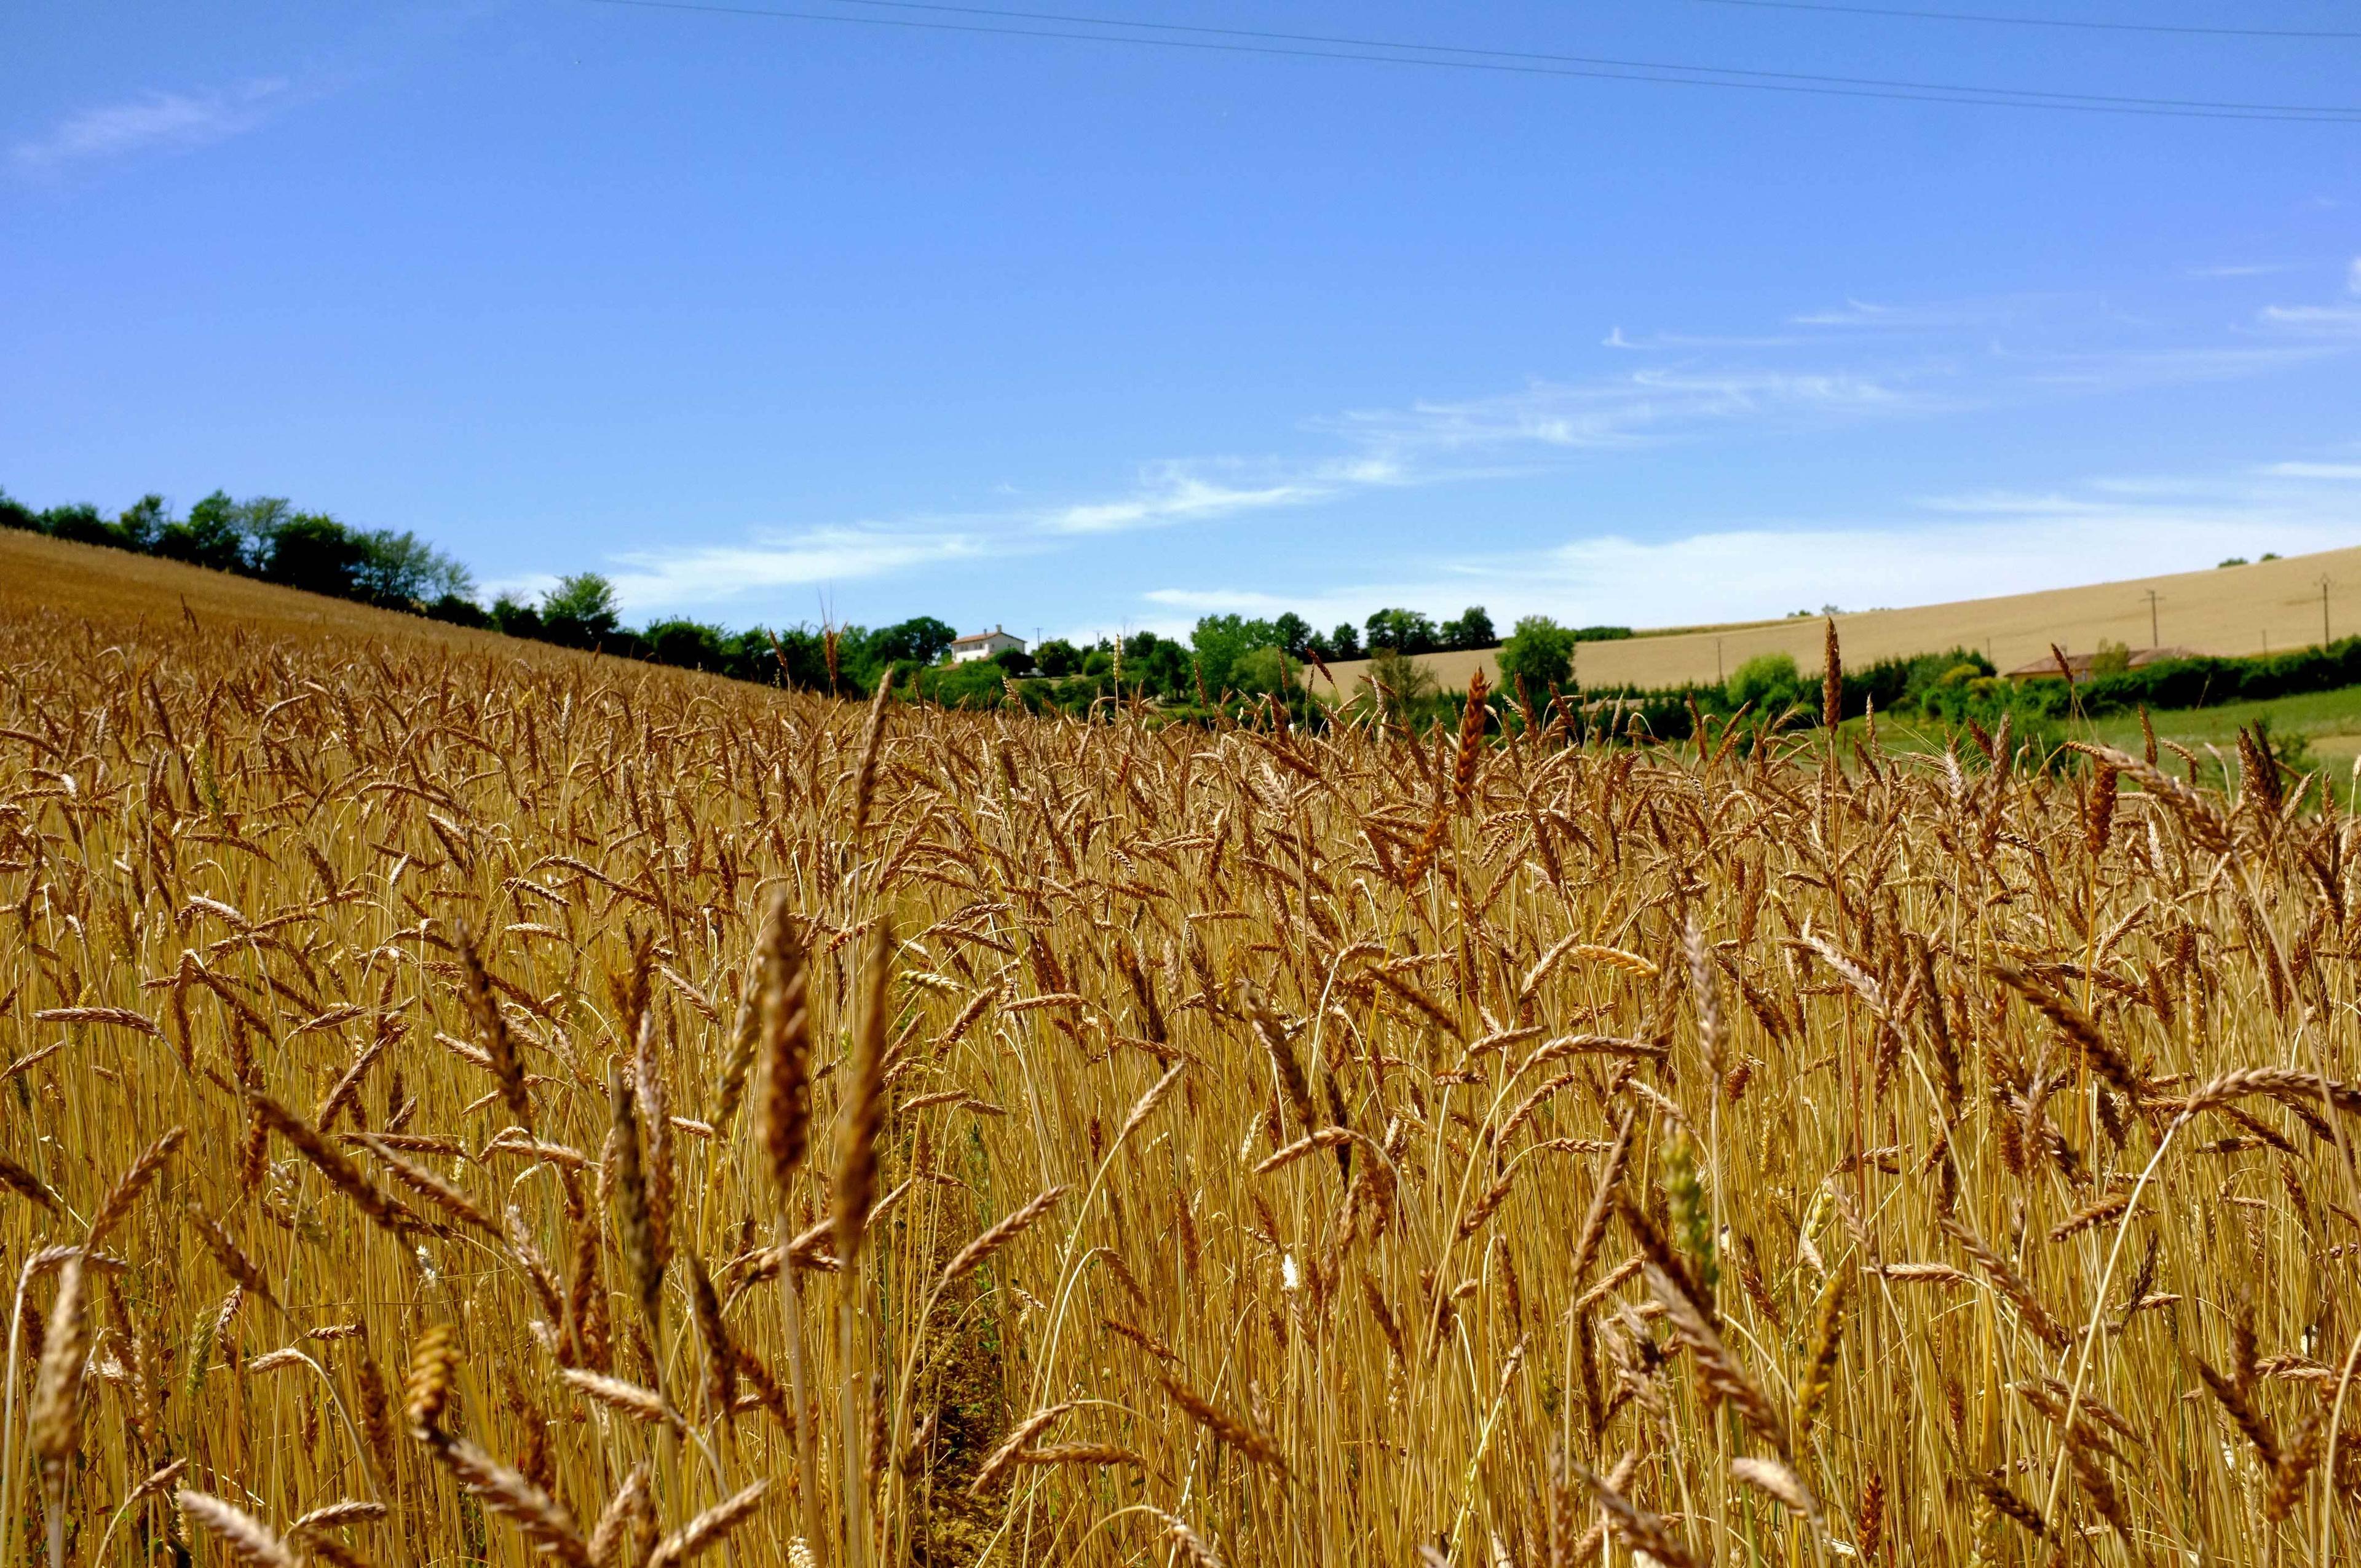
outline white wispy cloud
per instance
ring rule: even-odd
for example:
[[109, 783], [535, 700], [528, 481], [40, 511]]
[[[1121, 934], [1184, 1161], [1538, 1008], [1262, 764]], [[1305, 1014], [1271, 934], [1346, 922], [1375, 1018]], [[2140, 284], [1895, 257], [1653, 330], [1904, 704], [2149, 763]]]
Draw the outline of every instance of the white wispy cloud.
[[1160, 587], [1141, 596], [1148, 629], [1182, 633], [1198, 615], [1230, 612], [1268, 616], [1290, 608], [1318, 625], [1361, 620], [1379, 607], [1406, 604], [1441, 614], [1480, 601], [1503, 630], [1522, 614], [1546, 613], [1564, 623], [1654, 625], [1759, 620], [1833, 602], [1849, 609], [1904, 607], [2209, 567], [2226, 554], [2296, 554], [2356, 543], [2353, 517], [2361, 500], [2361, 466], [2288, 462], [2241, 474], [2104, 477], [2068, 489], [1924, 497], [1901, 518], [1873, 522], [1810, 519], [1764, 520], [1651, 540], [1614, 533], [1486, 557], [1455, 556], [1447, 568], [1420, 576], [1352, 582], [1314, 594], [1274, 595], [1257, 587]]
[[2187, 269], [2186, 276], [2193, 279], [2209, 280], [2238, 279], [2279, 274], [2300, 269], [2301, 264], [2293, 262], [2268, 262], [2193, 267]]
[[1328, 499], [1345, 492], [1400, 482], [1399, 466], [1382, 457], [1294, 461], [1224, 459], [1202, 462], [1168, 461], [1148, 466], [1134, 490], [1112, 498], [1049, 508], [1031, 515], [1034, 525], [1053, 535], [1105, 533], [1225, 517], [1242, 512], [1304, 505]]
[[1849, 298], [1841, 307], [1828, 307], [1793, 314], [1786, 318], [1789, 325], [1826, 328], [1870, 328], [1890, 333], [1954, 329], [1982, 324], [2004, 319], [2019, 308], [2023, 302], [2003, 296], [1991, 299], [1892, 305]]
[[[1215, 456], [1146, 463], [1129, 484], [1098, 495], [922, 517], [620, 557], [617, 588], [633, 609], [713, 607], [759, 591], [897, 574], [961, 558], [1053, 553], [1117, 535], [1334, 504], [1378, 490], [1544, 472], [1607, 454], [1675, 446], [1736, 430], [1793, 433], [2142, 387], [2265, 374], [2296, 362], [2347, 353], [2361, 340], [2361, 304], [2334, 301], [2264, 307], [2243, 339], [2173, 345], [2087, 346], [2072, 337], [2070, 313], [2032, 297], [1919, 307], [1852, 304], [1796, 321], [1894, 328], [1865, 356], [1851, 334], [1785, 334], [1748, 340], [1610, 335], [1609, 346], [1673, 354], [1628, 369], [1479, 396], [1354, 411], [1305, 421], [1302, 432], [1327, 449], [1258, 457]], [[2256, 496], [2204, 495], [2184, 481], [2116, 477], [2068, 492], [1933, 498], [1916, 504], [1913, 522], [1884, 531], [1815, 522], [1701, 532], [1686, 542], [1584, 541], [1491, 570], [1458, 556], [1437, 582], [1300, 587], [1289, 602], [1314, 618], [1390, 603], [1453, 600], [1469, 587], [1556, 613], [1571, 581], [1613, 580], [1615, 593], [1576, 615], [1638, 623], [1653, 594], [1669, 618], [1755, 614], [1817, 581], [1816, 605], [1833, 592], [1885, 600], [1920, 581], [1954, 593], [1961, 581], [2006, 585], [2009, 571], [2089, 577], [2083, 560], [2061, 569], [2054, 542], [2017, 553], [2010, 529], [2089, 528], [2131, 567], [2152, 569], [2132, 544], [2143, 528], [2168, 541], [2182, 524], [2214, 542], [2241, 518], [2261, 529], [2303, 520], [2258, 510]], [[1139, 601], [1153, 618], [1257, 606], [1235, 590], [1170, 587]], [[2313, 487], [2348, 477], [2343, 465], [2287, 463], [2248, 477]], [[1682, 607], [1719, 583], [1752, 584], [1746, 605]], [[1827, 547], [1855, 575], [1831, 583], [1826, 559], [1793, 564]], [[1991, 341], [1990, 324], [2006, 318], [2029, 348]], [[1954, 539], [1949, 554], [1906, 542]], [[2290, 532], [2256, 548], [2297, 548]]]
[[701, 546], [682, 552], [631, 552], [611, 557], [618, 569], [610, 575], [619, 600], [627, 613], [639, 614], [725, 604], [751, 594], [873, 577], [983, 554], [989, 547], [984, 538], [967, 532], [918, 533], [855, 528], [823, 528], [791, 534], [758, 535], [743, 543]]
[[67, 115], [44, 134], [16, 142], [9, 150], [12, 162], [22, 171], [41, 173], [158, 150], [182, 150], [218, 142], [255, 127], [290, 99], [292, 85], [283, 78], [253, 80], [231, 90], [197, 93], [151, 92], [137, 98], [87, 107]]
[[2268, 306], [2260, 313], [2266, 325], [2311, 334], [2339, 337], [2361, 335], [2361, 304], [2350, 305], [2320, 305]]
[[1813, 340], [1803, 335], [1780, 335], [1712, 334], [1673, 332], [1653, 332], [1634, 337], [1619, 325], [1612, 328], [1601, 341], [1601, 346], [1633, 351], [1754, 350], [1799, 346]]
[[1453, 401], [1422, 401], [1401, 410], [1358, 411], [1315, 423], [1400, 464], [1410, 458], [1518, 449], [1578, 451], [1620, 449], [1689, 437], [1713, 426], [1744, 422], [1788, 424], [1933, 411], [1942, 400], [1907, 384], [1906, 375], [1838, 369], [1795, 371], [1757, 367], [1725, 368], [1674, 366], [1570, 383], [1535, 382], [1518, 391]]

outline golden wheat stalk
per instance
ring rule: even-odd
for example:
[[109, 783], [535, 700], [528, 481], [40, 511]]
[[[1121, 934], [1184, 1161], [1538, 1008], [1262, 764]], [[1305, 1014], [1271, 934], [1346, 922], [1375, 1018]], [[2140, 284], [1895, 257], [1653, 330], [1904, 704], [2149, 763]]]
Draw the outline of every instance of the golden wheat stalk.
[[280, 1538], [258, 1519], [219, 1497], [185, 1487], [177, 1493], [176, 1500], [181, 1514], [220, 1542], [234, 1558], [255, 1568], [299, 1568], [300, 1557]]
[[770, 1483], [760, 1478], [735, 1494], [697, 1515], [659, 1542], [648, 1559], [648, 1568], [671, 1568], [687, 1562], [724, 1541], [755, 1510]]

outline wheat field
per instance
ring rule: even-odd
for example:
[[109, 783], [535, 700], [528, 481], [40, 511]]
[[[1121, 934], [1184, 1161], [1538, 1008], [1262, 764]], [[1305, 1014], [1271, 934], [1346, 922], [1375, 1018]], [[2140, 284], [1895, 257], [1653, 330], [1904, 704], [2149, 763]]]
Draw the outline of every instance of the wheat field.
[[1733, 733], [1680, 748], [1568, 747], [1550, 733], [1159, 729], [1136, 711], [1081, 722], [847, 705], [481, 639], [382, 638], [164, 615], [127, 623], [16, 602], [0, 620], [0, 1244], [14, 1294], [0, 1455], [0, 1565], [145, 1563], [2334, 1563], [2361, 1552], [2353, 910], [2356, 826], [2254, 759], [2232, 798], [2120, 751], [2042, 773], [2003, 735], [1927, 764], [1833, 758]]
[[[2361, 548], [2346, 548], [2198, 571], [1915, 607], [1840, 612], [1834, 617], [1855, 663], [1961, 648], [1982, 652], [2003, 670], [2046, 658], [2052, 644], [2082, 654], [2111, 640], [2136, 649], [2163, 644], [2225, 657], [2290, 652], [2361, 629], [2354, 592], [2361, 587]], [[1715, 628], [1647, 632], [1626, 640], [1579, 644], [1576, 677], [1586, 686], [1644, 688], [1720, 681], [1752, 657], [1785, 653], [1807, 671], [1817, 667], [1822, 619], [1816, 615]], [[1432, 652], [1419, 658], [1444, 691], [1463, 690], [1475, 671], [1499, 684], [1495, 651]], [[1367, 661], [1332, 662], [1336, 689], [1314, 676], [1307, 688], [1323, 699], [1351, 696]]]

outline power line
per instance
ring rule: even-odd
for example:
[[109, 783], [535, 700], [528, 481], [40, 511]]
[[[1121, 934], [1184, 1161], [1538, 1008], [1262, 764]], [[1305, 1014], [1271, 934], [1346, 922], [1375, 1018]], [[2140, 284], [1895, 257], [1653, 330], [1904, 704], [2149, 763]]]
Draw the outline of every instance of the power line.
[[1927, 20], [2083, 30], [2191, 36], [2323, 40], [2361, 40], [2361, 31], [2259, 28], [2059, 18], [1979, 13], [1881, 7], [1822, 3], [1818, 0], [1703, 0], [1708, 3], [1752, 8], [1825, 13], [1913, 20]]
[[[1323, 60], [1817, 95], [2138, 115], [2322, 124], [2361, 124], [2361, 105], [2311, 105], [2125, 96], [1976, 86], [1733, 68], [1147, 22], [899, 0], [840, 0], [870, 7], [950, 14], [984, 19], [968, 22], [756, 7], [693, 0], [587, 0], [590, 3], [642, 9], [893, 28], [1045, 38], [1233, 54]], [[1073, 27], [1213, 35], [1189, 38], [1134, 36], [1132, 31], [1080, 31]], [[1053, 23], [1055, 27], [993, 25], [1001, 21]]]

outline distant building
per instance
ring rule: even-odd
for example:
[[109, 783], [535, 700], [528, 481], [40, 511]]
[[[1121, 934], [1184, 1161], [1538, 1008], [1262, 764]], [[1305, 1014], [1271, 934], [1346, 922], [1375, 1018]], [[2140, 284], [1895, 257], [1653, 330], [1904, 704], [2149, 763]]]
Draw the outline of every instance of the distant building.
[[950, 646], [950, 662], [955, 664], [992, 658], [1003, 652], [1010, 650], [1024, 651], [1027, 645], [1024, 640], [1008, 634], [996, 624], [993, 630], [957, 637]]
[[[2160, 662], [2202, 657], [2198, 651], [2183, 647], [2169, 646], [2135, 650], [2129, 652], [2128, 667], [2138, 668]], [[2061, 678], [2059, 665], [2055, 656], [2046, 655], [2005, 673], [2009, 679], [2019, 681]], [[2067, 654], [2066, 659], [2074, 685], [2083, 684], [2092, 678], [2092, 667], [2098, 656], [2093, 653]]]

